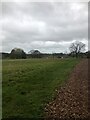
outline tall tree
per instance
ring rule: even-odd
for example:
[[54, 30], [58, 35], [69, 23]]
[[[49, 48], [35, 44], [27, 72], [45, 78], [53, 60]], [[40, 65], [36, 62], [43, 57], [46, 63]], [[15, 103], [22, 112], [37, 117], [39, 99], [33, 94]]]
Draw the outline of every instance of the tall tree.
[[14, 50], [13, 48], [10, 54], [11, 59], [12, 58], [19, 59], [25, 59], [26, 58], [26, 54], [22, 49], [18, 48], [14, 48]]
[[79, 41], [75, 41], [75, 42], [71, 44], [69, 48], [71, 53], [72, 54], [74, 54], [77, 58], [81, 52], [85, 50], [85, 44]]

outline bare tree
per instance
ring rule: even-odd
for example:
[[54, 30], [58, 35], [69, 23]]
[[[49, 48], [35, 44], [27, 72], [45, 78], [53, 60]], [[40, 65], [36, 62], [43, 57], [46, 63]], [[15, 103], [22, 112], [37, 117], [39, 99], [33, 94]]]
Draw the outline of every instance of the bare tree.
[[42, 53], [38, 50], [32, 50], [28, 52], [31, 57], [34, 58], [41, 58], [42, 57]]
[[75, 42], [71, 44], [69, 49], [70, 49], [71, 54], [74, 54], [77, 58], [78, 56], [81, 52], [85, 50], [85, 44], [79, 41], [75, 41]]

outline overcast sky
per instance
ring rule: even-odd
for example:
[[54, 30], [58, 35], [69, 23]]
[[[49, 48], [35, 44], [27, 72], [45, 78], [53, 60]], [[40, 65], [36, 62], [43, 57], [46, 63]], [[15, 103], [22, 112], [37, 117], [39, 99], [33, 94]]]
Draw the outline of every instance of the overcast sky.
[[[17, 48], [22, 48], [27, 54], [29, 50], [36, 49], [37, 49], [41, 51], [42, 52], [50, 52], [48, 53], [57, 52], [67, 52], [69, 51], [69, 47], [71, 43], [77, 40], [82, 42], [86, 44], [86, 51], [88, 48], [88, 3], [74, 3], [46, 2], [11, 2], [3, 2], [2, 5], [2, 15], [0, 21], [0, 27], [2, 24], [2, 28], [0, 31], [0, 35], [3, 42], [2, 47], [3, 45], [2, 51], [5, 52], [9, 52], [14, 48], [19, 47]], [[0, 47], [0, 52], [1, 50], [1, 45]]]

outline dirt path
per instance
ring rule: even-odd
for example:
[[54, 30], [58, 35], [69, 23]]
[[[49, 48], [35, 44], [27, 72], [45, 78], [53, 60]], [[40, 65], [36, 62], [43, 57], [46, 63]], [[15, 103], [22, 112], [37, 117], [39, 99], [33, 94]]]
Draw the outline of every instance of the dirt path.
[[66, 120], [69, 119], [71, 120], [73, 117], [74, 119], [79, 118], [80, 120], [84, 119], [83, 120], [89, 119], [88, 106], [88, 60], [85, 60], [85, 59], [81, 61], [75, 68], [70, 77], [70, 78], [67, 83], [64, 87], [60, 88], [57, 90], [57, 94], [55, 100], [54, 100], [47, 105], [45, 109], [46, 114], [46, 118], [48, 119], [52, 119], [52, 120], [56, 119], [57, 120], [61, 118], [61, 119], [65, 119], [66, 117]]

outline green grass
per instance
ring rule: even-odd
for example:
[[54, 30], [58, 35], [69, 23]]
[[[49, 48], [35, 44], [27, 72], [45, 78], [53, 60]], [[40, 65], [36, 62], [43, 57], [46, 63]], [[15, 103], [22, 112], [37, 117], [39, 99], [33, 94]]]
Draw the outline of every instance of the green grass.
[[44, 115], [44, 108], [47, 103], [53, 98], [55, 91], [55, 90], [58, 86], [63, 85], [68, 78], [75, 65], [80, 61], [76, 59], [62, 59], [64, 60], [56, 59], [55, 60], [51, 59], [46, 60], [44, 59], [34, 59], [30, 60], [28, 59], [26, 60], [3, 60], [2, 64], [3, 66], [3, 71], [2, 69], [3, 77], [3, 81], [2, 85], [3, 91], [2, 93], [3, 97], [3, 118], [13, 117], [32, 118], [30, 117], [36, 118], [45, 116]]

